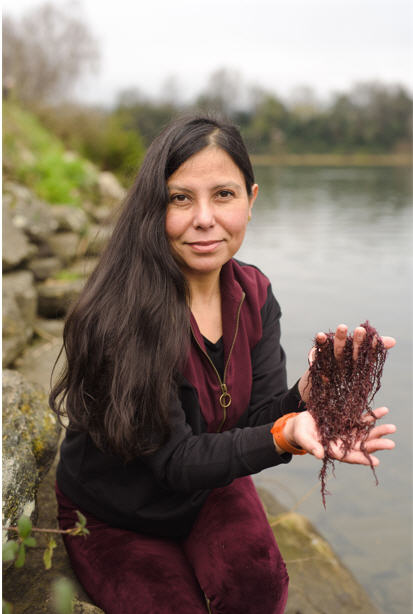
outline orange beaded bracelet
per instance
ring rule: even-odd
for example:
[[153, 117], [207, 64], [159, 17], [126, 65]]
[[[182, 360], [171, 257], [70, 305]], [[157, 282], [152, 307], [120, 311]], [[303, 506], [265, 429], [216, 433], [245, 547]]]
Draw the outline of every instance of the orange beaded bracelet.
[[301, 448], [294, 447], [288, 442], [283, 433], [286, 422], [291, 418], [299, 414], [299, 412], [285, 414], [274, 422], [271, 432], [274, 440], [280, 448], [292, 454], [297, 455], [302, 455], [307, 453], [307, 451]]

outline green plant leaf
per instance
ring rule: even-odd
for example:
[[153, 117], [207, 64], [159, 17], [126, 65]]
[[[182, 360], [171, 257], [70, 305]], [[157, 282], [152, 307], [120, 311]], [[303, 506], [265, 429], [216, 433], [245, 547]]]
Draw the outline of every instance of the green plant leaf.
[[48, 545], [44, 553], [43, 558], [45, 569], [48, 570], [51, 568], [52, 564], [52, 559], [54, 547], [55, 549], [57, 545], [55, 540], [52, 536], [49, 540], [49, 541]]
[[16, 569], [17, 568], [21, 568], [24, 564], [25, 561], [26, 551], [25, 547], [23, 543], [20, 544], [15, 564]]
[[73, 610], [73, 602], [75, 594], [74, 586], [71, 581], [66, 578], [62, 577], [56, 581], [53, 585], [52, 590], [53, 599], [57, 613], [60, 614], [72, 614]]
[[2, 551], [2, 555], [3, 561], [10, 561], [14, 560], [17, 554], [19, 547], [18, 542], [13, 540], [10, 540], [3, 544]]
[[11, 604], [3, 599], [2, 602], [2, 614], [12, 614], [12, 610], [13, 610], [12, 604]]
[[86, 525], [86, 521], [87, 523], [86, 517], [78, 510], [76, 510], [76, 513], [78, 517], [80, 527], [84, 528]]
[[76, 510], [76, 513], [78, 517], [79, 521], [75, 524], [75, 528], [72, 529], [72, 535], [82, 535], [84, 536], [89, 535], [89, 531], [86, 527], [87, 518], [78, 510]]
[[27, 516], [23, 515], [21, 516], [20, 516], [17, 523], [18, 527], [18, 533], [19, 537], [23, 539], [29, 536], [31, 532], [32, 528], [32, 524], [30, 519]]
[[25, 538], [22, 543], [26, 546], [29, 547], [35, 547], [37, 543], [35, 538], [31, 536], [30, 536], [26, 538]]

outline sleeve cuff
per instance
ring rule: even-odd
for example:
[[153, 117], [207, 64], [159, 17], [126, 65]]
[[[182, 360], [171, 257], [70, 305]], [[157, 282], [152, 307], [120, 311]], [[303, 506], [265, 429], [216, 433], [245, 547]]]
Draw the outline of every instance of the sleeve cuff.
[[272, 424], [268, 424], [248, 429], [248, 444], [242, 451], [242, 457], [244, 461], [248, 466], [252, 473], [257, 473], [267, 468], [281, 464], [289, 463], [293, 456], [289, 453], [278, 454], [275, 448], [272, 435], [270, 431]]
[[282, 402], [282, 410], [283, 414], [294, 412], [301, 412], [306, 410], [306, 405], [304, 401], [303, 401], [299, 392], [299, 380], [298, 380], [291, 389], [289, 389]]

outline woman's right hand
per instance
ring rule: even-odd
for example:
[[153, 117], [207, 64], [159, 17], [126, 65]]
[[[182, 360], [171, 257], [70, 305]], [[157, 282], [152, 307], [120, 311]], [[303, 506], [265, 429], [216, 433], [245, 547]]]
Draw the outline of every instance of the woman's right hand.
[[[395, 432], [396, 428], [394, 424], [382, 424], [373, 427], [364, 443], [369, 458], [368, 459], [360, 449], [360, 440], [356, 440], [352, 449], [343, 456], [343, 450], [340, 439], [332, 444], [330, 452], [331, 458], [344, 462], [353, 464], [370, 465], [369, 457], [374, 466], [379, 465], [379, 459], [373, 455], [376, 451], [393, 449], [395, 445], [394, 440], [382, 438]], [[314, 419], [308, 411], [303, 411], [286, 422], [284, 429], [284, 436], [291, 445], [298, 448], [302, 448], [319, 459], [324, 459], [324, 449], [321, 443], [321, 439]], [[372, 422], [385, 416], [389, 410], [385, 407], [381, 407], [374, 410], [374, 417], [368, 414], [365, 417], [366, 422]]]

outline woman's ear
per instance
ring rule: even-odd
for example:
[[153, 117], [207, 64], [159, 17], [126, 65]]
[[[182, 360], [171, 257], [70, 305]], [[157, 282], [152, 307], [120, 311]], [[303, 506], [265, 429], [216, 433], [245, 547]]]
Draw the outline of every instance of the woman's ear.
[[259, 188], [258, 184], [253, 184], [252, 188], [251, 189], [251, 194], [249, 198], [249, 200], [248, 219], [250, 219], [253, 205], [256, 199], [258, 194]]

